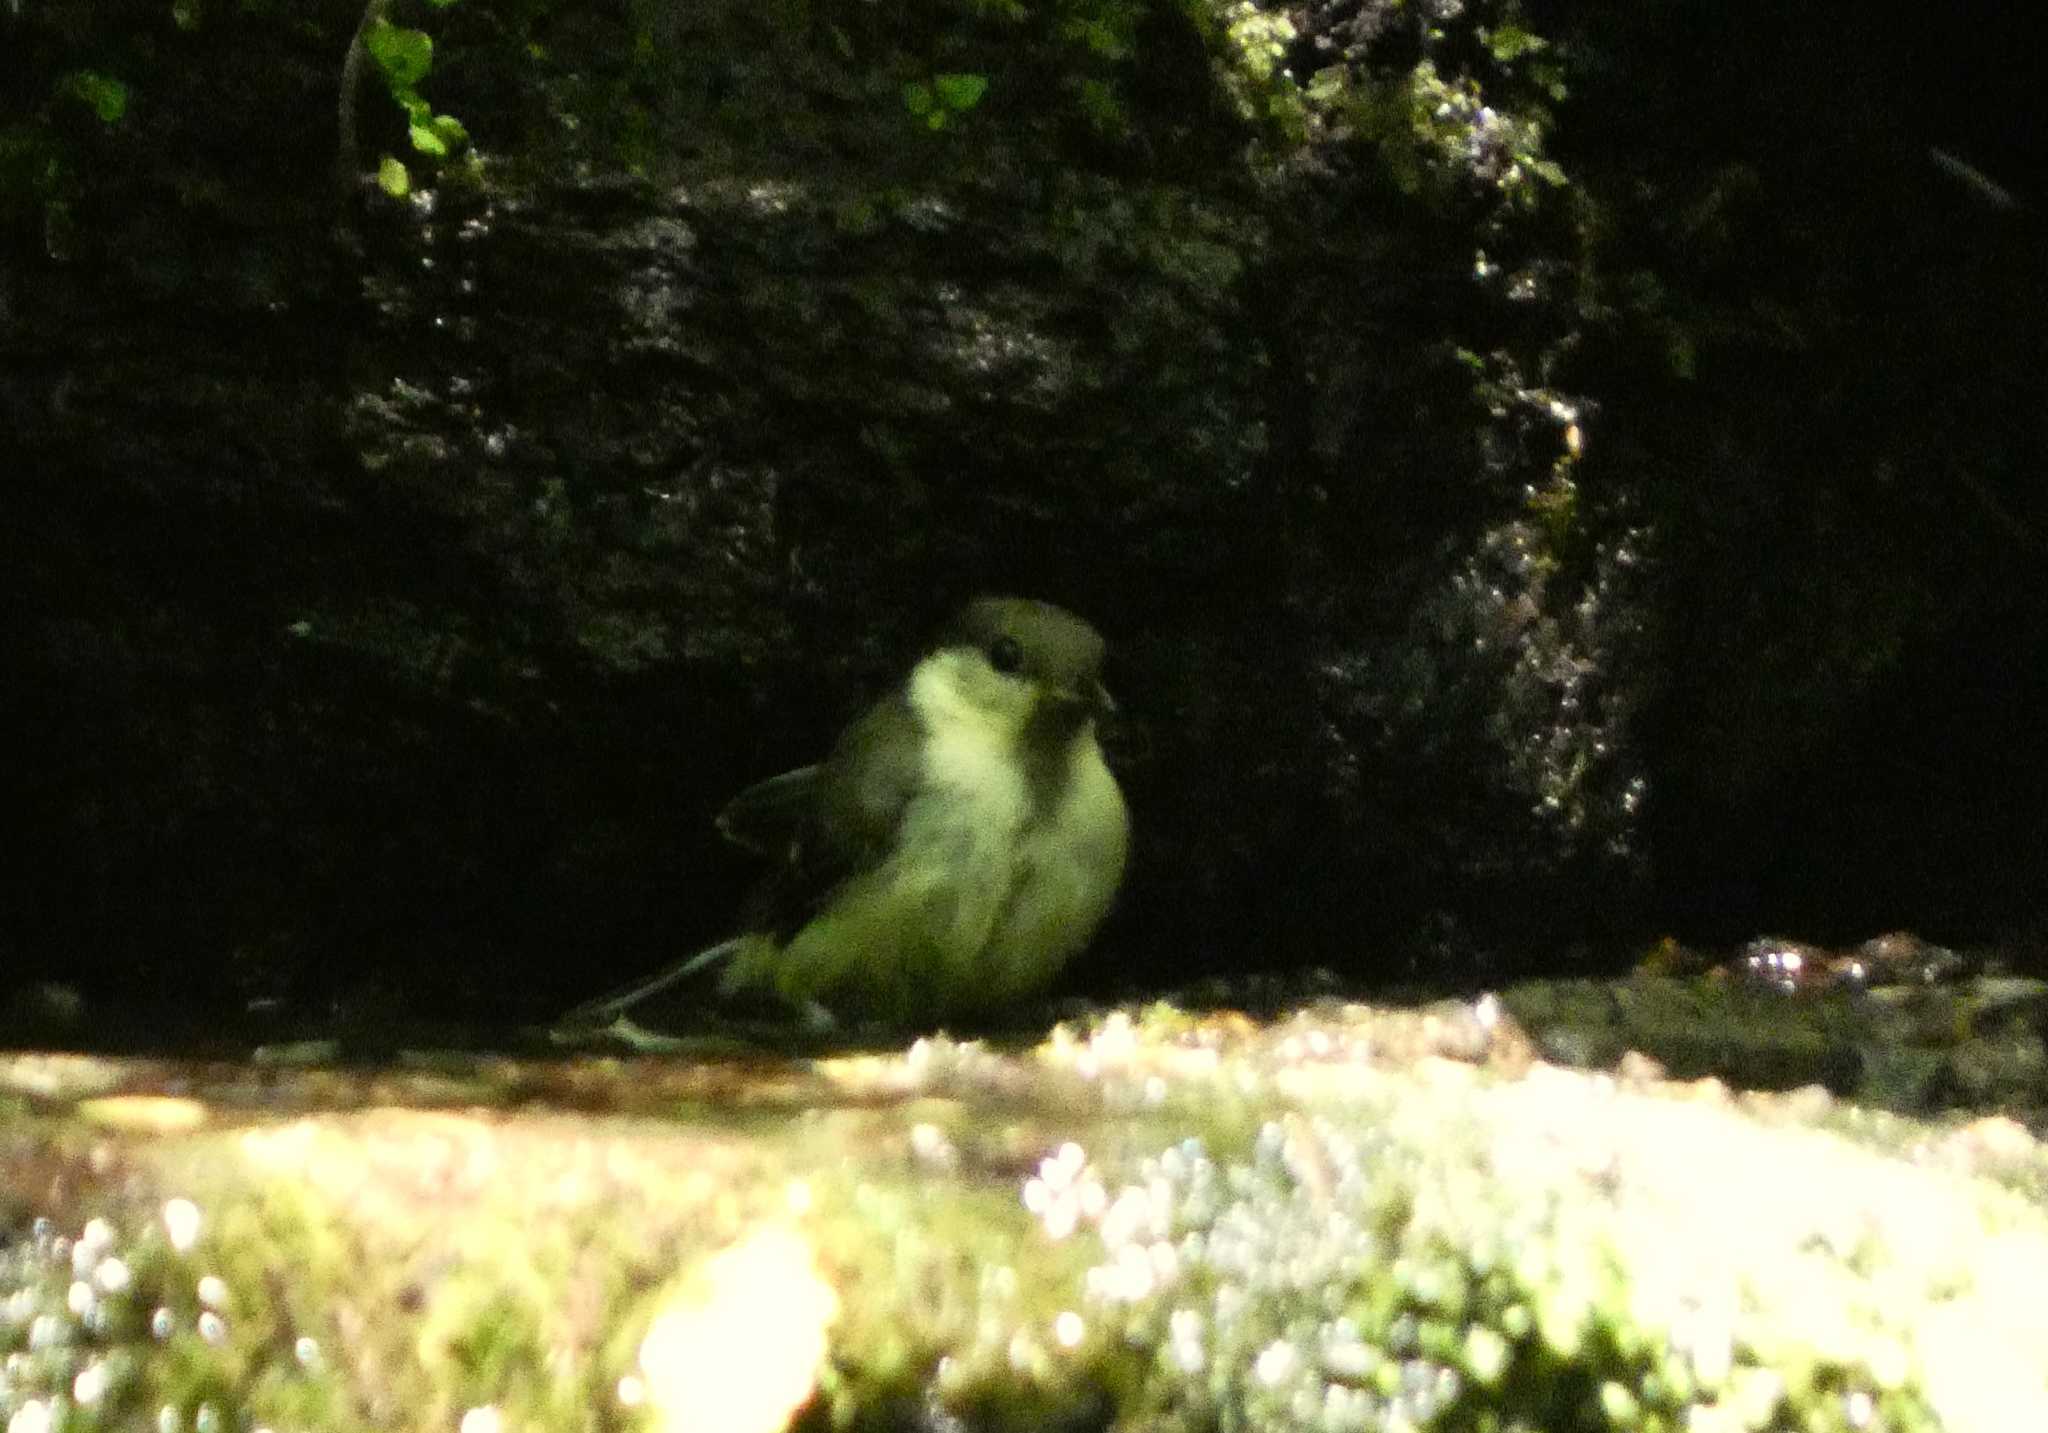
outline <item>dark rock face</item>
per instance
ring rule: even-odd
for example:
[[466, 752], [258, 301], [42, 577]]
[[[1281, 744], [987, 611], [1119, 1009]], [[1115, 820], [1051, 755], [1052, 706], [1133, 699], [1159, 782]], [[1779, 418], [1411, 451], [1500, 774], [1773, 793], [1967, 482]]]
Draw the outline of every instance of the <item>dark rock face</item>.
[[[1674, 575], [1703, 571], [1685, 507], [1597, 460], [1596, 401], [1560, 375], [1614, 371], [1570, 357], [1602, 319], [1544, 135], [1553, 61], [1489, 7], [1342, 5], [1240, 15], [1106, 8], [1084, 35], [1042, 16], [934, 6], [913, 37], [866, 14], [821, 30], [735, 3], [600, 16], [539, 3], [511, 18], [457, 5], [438, 20], [429, 93], [475, 135], [480, 162], [426, 163], [373, 75], [357, 91], [363, 161], [390, 147], [413, 166], [412, 192], [333, 194], [333, 111], [353, 10], [165, 21], [146, 43], [69, 8], [29, 4], [0, 19], [7, 78], [53, 99], [8, 141], [61, 159], [55, 189], [0, 178], [0, 455], [21, 624], [6, 638], [33, 702], [20, 804], [42, 835], [7, 910], [19, 971], [212, 1004], [282, 1000], [307, 1008], [541, 1013], [716, 933], [749, 873], [712, 835], [709, 814], [746, 781], [812, 758], [938, 619], [972, 591], [1015, 590], [1072, 606], [1107, 634], [1124, 720], [1109, 738], [1138, 822], [1134, 876], [1084, 987], [1150, 987], [1254, 963], [1326, 963], [1349, 977], [1493, 978], [1635, 930], [1649, 917], [1652, 797], [1714, 789], [1676, 723]], [[85, 62], [125, 74], [130, 120], [107, 124], [66, 106]]]

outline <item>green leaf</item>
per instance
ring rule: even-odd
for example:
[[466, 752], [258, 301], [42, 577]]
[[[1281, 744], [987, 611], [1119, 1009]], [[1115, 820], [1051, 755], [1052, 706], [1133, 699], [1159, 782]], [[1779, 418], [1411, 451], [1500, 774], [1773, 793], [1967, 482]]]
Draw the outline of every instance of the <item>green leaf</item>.
[[902, 90], [904, 104], [912, 115], [923, 116], [931, 112], [935, 105], [935, 97], [930, 86], [922, 82], [913, 81], [905, 84]]
[[455, 117], [448, 115], [435, 115], [430, 122], [433, 132], [450, 151], [458, 149], [469, 143], [469, 137], [465, 126]]
[[1538, 36], [1517, 26], [1509, 25], [1489, 32], [1482, 32], [1484, 40], [1495, 59], [1502, 63], [1510, 63], [1524, 54], [1548, 49], [1548, 43]]
[[115, 76], [92, 70], [71, 71], [61, 82], [65, 92], [90, 107], [104, 124], [113, 124], [122, 118], [127, 108], [129, 93], [127, 86]]
[[456, 0], [428, 0], [428, 3], [437, 9], [446, 9], [456, 3]]
[[404, 198], [410, 192], [410, 177], [405, 165], [394, 156], [386, 155], [380, 163], [377, 175], [378, 186], [392, 198]]
[[985, 75], [974, 73], [946, 73], [933, 76], [932, 86], [938, 97], [949, 108], [955, 111], [965, 111], [973, 108], [982, 98], [988, 87], [988, 80]]
[[394, 90], [409, 90], [417, 86], [430, 70], [432, 59], [432, 39], [425, 32], [399, 27], [381, 19], [365, 34], [365, 46]]
[[449, 151], [446, 144], [430, 127], [414, 123], [409, 130], [410, 140], [415, 150], [434, 158], [445, 158]]
[[1122, 131], [1126, 126], [1126, 113], [1114, 87], [1098, 79], [1084, 77], [1076, 88], [1077, 101], [1082, 112], [1093, 128], [1102, 133], [1114, 133]]
[[1128, 22], [1104, 17], [1087, 17], [1066, 21], [1061, 28], [1063, 38], [1078, 40], [1095, 56], [1112, 60], [1123, 59], [1132, 48], [1124, 29]]

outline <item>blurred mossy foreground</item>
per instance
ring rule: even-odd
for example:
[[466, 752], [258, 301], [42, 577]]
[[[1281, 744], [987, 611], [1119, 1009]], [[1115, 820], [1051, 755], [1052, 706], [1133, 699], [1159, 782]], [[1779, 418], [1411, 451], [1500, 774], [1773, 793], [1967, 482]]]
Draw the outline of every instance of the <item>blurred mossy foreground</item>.
[[1495, 1001], [1398, 1012], [1328, 1002], [1270, 1022], [1165, 1009], [1108, 1016], [1017, 1053], [935, 1039], [901, 1052], [810, 1061], [477, 1061], [393, 1075], [17, 1056], [0, 1065], [0, 1415], [9, 1433], [58, 1428], [270, 1429], [821, 1428], [1960, 1430], [2048, 1427], [2048, 1214], [2037, 1201], [2048, 1159], [2014, 1120], [1942, 1125], [1857, 1110], [1818, 1091], [1737, 1096], [1718, 1083], [1548, 1066]]

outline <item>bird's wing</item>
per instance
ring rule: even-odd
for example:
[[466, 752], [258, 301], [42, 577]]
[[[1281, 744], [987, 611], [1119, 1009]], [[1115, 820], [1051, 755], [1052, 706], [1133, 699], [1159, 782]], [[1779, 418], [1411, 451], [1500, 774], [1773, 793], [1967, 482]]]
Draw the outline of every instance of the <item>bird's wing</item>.
[[[758, 854], [781, 860], [797, 844], [800, 832], [812, 822], [812, 810], [821, 766], [813, 764], [753, 784], [734, 797], [715, 819], [718, 830], [731, 842]], [[743, 942], [738, 937], [696, 952], [657, 973], [578, 1006], [557, 1019], [553, 1028], [556, 1035], [571, 1039], [602, 1030], [637, 1005], [701, 971], [729, 959]]]
[[735, 796], [716, 818], [717, 829], [728, 841], [757, 854], [780, 858], [810, 815], [822, 766], [813, 764], [755, 783]]
[[[745, 789], [720, 815], [717, 826], [728, 839], [777, 861], [751, 900], [744, 929], [784, 940], [813, 916], [841, 884], [878, 864], [893, 847], [904, 809], [916, 789], [922, 730], [906, 701], [891, 697], [873, 707], [845, 731], [826, 763], [793, 770]], [[559, 1038], [579, 1038], [604, 1029], [643, 1001], [710, 967], [731, 959], [747, 943], [744, 934], [696, 953], [657, 974], [575, 1008], [557, 1021], [552, 1029]]]
[[757, 892], [749, 912], [751, 928], [786, 940], [826, 903], [835, 889], [879, 864], [894, 847], [903, 814], [917, 788], [922, 756], [922, 727], [906, 700], [896, 695], [878, 702], [844, 731], [827, 761], [813, 772], [800, 816], [780, 854], [781, 859]]

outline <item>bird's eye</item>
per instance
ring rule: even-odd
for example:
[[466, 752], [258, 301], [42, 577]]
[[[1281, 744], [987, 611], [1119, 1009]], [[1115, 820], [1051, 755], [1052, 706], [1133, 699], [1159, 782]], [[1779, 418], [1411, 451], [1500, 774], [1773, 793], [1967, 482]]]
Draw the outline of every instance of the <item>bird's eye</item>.
[[991, 665], [999, 672], [1013, 675], [1022, 669], [1024, 655], [1020, 643], [1011, 636], [997, 637], [990, 645], [988, 654]]

